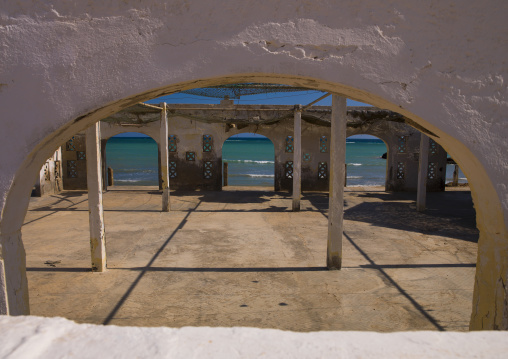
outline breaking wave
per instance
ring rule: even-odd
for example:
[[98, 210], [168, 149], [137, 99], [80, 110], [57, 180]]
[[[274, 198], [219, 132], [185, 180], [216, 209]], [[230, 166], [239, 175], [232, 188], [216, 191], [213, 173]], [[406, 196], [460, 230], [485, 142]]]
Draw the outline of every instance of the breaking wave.
[[274, 161], [260, 160], [229, 160], [225, 159], [222, 161], [230, 163], [250, 163], [267, 164], [274, 164]]
[[274, 178], [274, 175], [256, 174], [229, 174], [229, 177], [244, 177], [261, 178]]

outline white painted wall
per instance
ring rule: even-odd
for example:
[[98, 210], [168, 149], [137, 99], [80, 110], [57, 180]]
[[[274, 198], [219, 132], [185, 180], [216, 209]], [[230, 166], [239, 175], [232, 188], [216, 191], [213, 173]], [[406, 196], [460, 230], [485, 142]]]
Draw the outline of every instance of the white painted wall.
[[208, 85], [249, 81], [285, 83], [317, 88], [399, 112], [436, 134], [435, 138], [460, 164], [472, 186], [480, 233], [480, 242], [472, 324], [476, 328], [508, 328], [508, 303], [506, 290], [508, 263], [508, 186], [508, 149], [506, 117], [508, 110], [506, 51], [508, 1], [492, 0], [487, 2], [447, 0], [432, 3], [402, 0], [383, 2], [373, 0], [340, 2], [272, 0], [242, 1], [155, 1], [113, 0], [106, 2], [63, 1], [37, 2], [19, 0], [3, 2], [0, 8], [0, 192], [2, 259], [6, 275], [10, 314], [26, 313], [28, 307], [20, 228], [27, 207], [29, 191], [43, 162], [68, 138], [108, 115], [142, 100], [179, 90]]
[[232, 328], [188, 327], [179, 329], [171, 328], [152, 328], [105, 326], [80, 324], [61, 318], [19, 317], [0, 317], [0, 330], [2, 334], [2, 344], [0, 348], [0, 358], [191, 358], [345, 358], [381, 359], [412, 358], [416, 359], [441, 358], [486, 358], [490, 359], [505, 358], [508, 351], [508, 332], [474, 332], [470, 333], [436, 332], [411, 332], [389, 333], [361, 332], [322, 332], [300, 333], [270, 329], [244, 328], [236, 327]]

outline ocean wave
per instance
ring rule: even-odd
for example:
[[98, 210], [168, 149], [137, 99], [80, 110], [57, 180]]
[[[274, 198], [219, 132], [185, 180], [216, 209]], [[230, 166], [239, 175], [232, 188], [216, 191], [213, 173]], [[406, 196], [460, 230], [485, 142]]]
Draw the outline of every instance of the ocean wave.
[[362, 164], [360, 163], [349, 163], [346, 165], [357, 166], [362, 166]]
[[114, 182], [129, 183], [144, 182], [143, 180], [135, 180], [119, 179], [114, 179]]
[[225, 159], [222, 161], [230, 163], [250, 163], [267, 164], [274, 164], [274, 161], [256, 160], [229, 160]]
[[363, 183], [365, 184], [361, 184], [349, 185], [348, 183], [347, 187], [365, 187], [380, 186], [384, 186], [384, 183]]
[[158, 170], [154, 169], [147, 169], [143, 170], [139, 169], [132, 169], [129, 168], [125, 169], [118, 169], [114, 170], [116, 174], [117, 173], [158, 173]]
[[232, 177], [245, 177], [262, 178], [274, 178], [274, 175], [272, 174], [268, 175], [262, 174], [230, 174], [227, 176]]
[[347, 179], [359, 179], [363, 178], [363, 176], [347, 176]]
[[357, 142], [354, 142], [346, 141], [346, 144], [353, 144]]

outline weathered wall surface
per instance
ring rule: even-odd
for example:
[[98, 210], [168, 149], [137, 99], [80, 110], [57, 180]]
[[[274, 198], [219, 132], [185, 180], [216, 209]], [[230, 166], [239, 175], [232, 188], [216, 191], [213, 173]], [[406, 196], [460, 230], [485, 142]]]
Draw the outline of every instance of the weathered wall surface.
[[52, 194], [59, 193], [63, 189], [62, 172], [62, 152], [60, 147], [51, 157], [46, 160], [42, 167], [40, 171], [31, 196], [39, 196], [37, 197], [46, 196]]
[[86, 137], [84, 133], [77, 133], [62, 145], [62, 160], [63, 182], [63, 189], [68, 190], [87, 190], [87, 178], [86, 155]]
[[104, 3], [55, 0], [35, 2], [22, 0], [3, 3], [0, 9], [0, 93], [1, 122], [0, 161], [1, 259], [5, 272], [10, 314], [28, 312], [27, 290], [20, 230], [32, 186], [43, 163], [60, 144], [98, 120], [142, 100], [188, 88], [234, 82], [273, 82], [317, 88], [399, 112], [427, 130], [462, 167], [472, 187], [480, 236], [472, 328], [508, 328], [508, 302], [506, 288], [508, 268], [508, 186], [508, 152], [506, 114], [508, 109], [506, 51], [508, 2], [501, 0], [491, 0], [487, 4], [475, 1], [410, 2], [399, 0], [384, 2], [369, 0], [336, 3], [262, 0], [254, 2], [222, 1], [220, 5], [214, 2], [112, 0]]
[[[293, 138], [294, 134], [292, 114], [293, 110], [291, 106], [248, 105], [236, 106], [232, 104], [224, 105], [169, 105], [169, 172], [171, 189], [199, 189], [220, 190], [222, 178], [221, 164], [223, 143], [228, 137], [242, 133], [257, 133], [270, 138], [274, 146], [275, 190], [292, 191]], [[351, 107], [348, 111], [348, 123], [347, 136], [358, 134], [366, 134], [376, 136], [384, 141], [390, 154], [387, 159], [385, 188], [391, 191], [416, 191], [419, 153], [420, 131], [404, 123], [402, 118], [396, 114], [370, 107]], [[331, 108], [327, 106], [318, 106], [303, 112], [302, 137], [302, 191], [327, 191], [329, 186], [330, 142], [330, 128]], [[101, 122], [101, 137], [104, 144], [112, 136], [127, 132], [139, 132], [158, 140], [160, 114], [149, 108], [147, 113], [143, 113], [142, 108], [138, 105], [109, 117]], [[446, 151], [431, 139], [427, 191], [443, 191], [445, 186], [446, 166]], [[86, 173], [81, 170], [74, 176], [86, 178]], [[76, 178], [68, 178], [73, 184]], [[82, 189], [86, 189], [86, 183], [82, 183]], [[70, 152], [72, 158], [76, 157], [74, 152]]]

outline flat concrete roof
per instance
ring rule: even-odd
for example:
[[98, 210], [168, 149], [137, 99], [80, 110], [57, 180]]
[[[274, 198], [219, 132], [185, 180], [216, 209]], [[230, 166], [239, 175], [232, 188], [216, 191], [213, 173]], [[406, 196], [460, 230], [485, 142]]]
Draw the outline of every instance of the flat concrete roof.
[[411, 330], [467, 330], [471, 311], [478, 236], [470, 194], [467, 189], [428, 194], [426, 213], [416, 213], [413, 193], [388, 193], [379, 188], [347, 188], [345, 199], [344, 267], [341, 271], [328, 271], [325, 267], [328, 197], [326, 193], [303, 193], [301, 212], [291, 213], [291, 196], [264, 188], [227, 187], [221, 192], [172, 192], [172, 212], [160, 213], [161, 196], [156, 187], [117, 187], [104, 194], [108, 260], [108, 272], [92, 273], [90, 267], [87, 196], [85, 192], [70, 191], [44, 198], [32, 198], [22, 231], [27, 257], [31, 315], [60, 316], [84, 323], [142, 326], [242, 326], [300, 331], [335, 330], [367, 330], [384, 332]]

